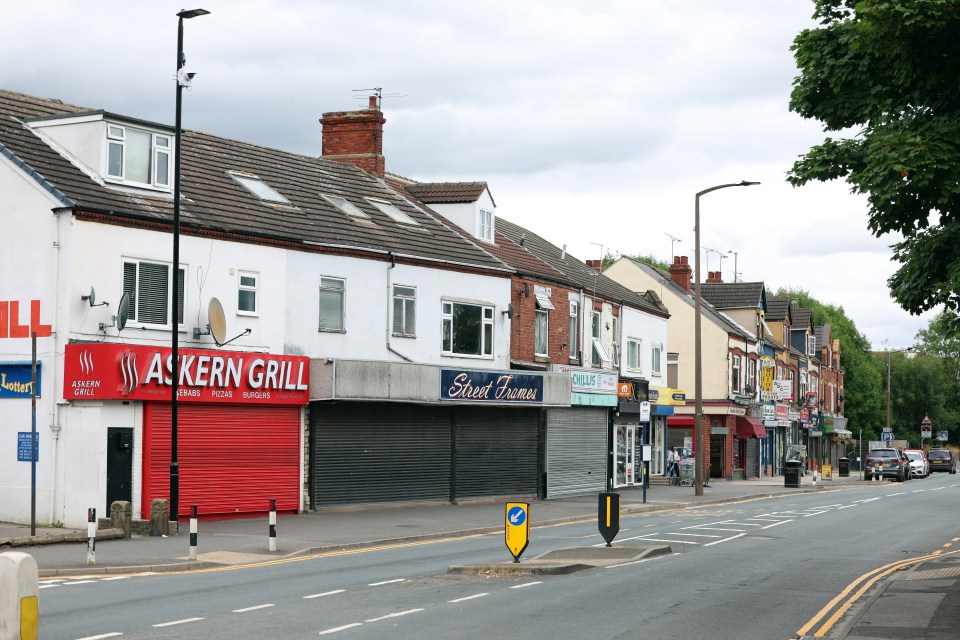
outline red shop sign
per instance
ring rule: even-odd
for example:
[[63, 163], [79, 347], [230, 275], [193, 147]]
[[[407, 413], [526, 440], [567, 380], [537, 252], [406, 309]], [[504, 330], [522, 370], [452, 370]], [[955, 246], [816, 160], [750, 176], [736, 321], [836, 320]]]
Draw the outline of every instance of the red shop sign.
[[[260, 404], [265, 405], [291, 405], [306, 404], [309, 400], [309, 361], [307, 357], [238, 352], [180, 349], [179, 354], [179, 400], [183, 402]], [[139, 401], [170, 401], [172, 378], [172, 349], [148, 346], [119, 344], [67, 344], [64, 368], [64, 398], [68, 400], [98, 400], [117, 399]]]

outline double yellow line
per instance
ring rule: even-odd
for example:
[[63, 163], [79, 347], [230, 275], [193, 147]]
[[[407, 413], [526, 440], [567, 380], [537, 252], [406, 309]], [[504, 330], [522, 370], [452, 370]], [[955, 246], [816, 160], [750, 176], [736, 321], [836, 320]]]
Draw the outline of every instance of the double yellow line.
[[[942, 549], [925, 555], [898, 561], [882, 566], [857, 578], [825, 606], [798, 631], [796, 637], [805, 637], [819, 624], [823, 623], [812, 636], [816, 638], [825, 637], [841, 617], [874, 585], [894, 572], [937, 557], [960, 553], [960, 550], [946, 552]], [[944, 550], [960, 540], [960, 538], [953, 538], [951, 542], [944, 544]]]

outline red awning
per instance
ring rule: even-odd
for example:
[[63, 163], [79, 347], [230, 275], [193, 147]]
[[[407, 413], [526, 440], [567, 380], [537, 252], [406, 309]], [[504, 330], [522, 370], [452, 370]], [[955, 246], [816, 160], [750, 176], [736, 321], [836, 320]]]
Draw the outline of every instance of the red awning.
[[743, 439], [755, 438], [762, 439], [766, 438], [767, 434], [761, 420], [756, 418], [744, 416], [738, 416], [736, 421], [737, 433], [738, 438]]
[[685, 428], [693, 428], [695, 421], [695, 417], [691, 415], [675, 415], [667, 417], [667, 423], [668, 427]]

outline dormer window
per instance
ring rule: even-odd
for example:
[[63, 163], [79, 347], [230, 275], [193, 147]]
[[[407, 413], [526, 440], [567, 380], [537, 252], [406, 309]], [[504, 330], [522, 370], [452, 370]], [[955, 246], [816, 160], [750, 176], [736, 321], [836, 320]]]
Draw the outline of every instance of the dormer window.
[[483, 209], [479, 209], [477, 232], [477, 237], [482, 240], [493, 242], [493, 212]]
[[170, 135], [156, 133], [128, 126], [107, 123], [107, 178], [125, 183], [160, 188], [169, 188], [170, 183], [172, 148], [172, 139]]
[[251, 174], [235, 172], [227, 172], [232, 178], [261, 200], [265, 202], [284, 204], [290, 204], [289, 200], [256, 176]]

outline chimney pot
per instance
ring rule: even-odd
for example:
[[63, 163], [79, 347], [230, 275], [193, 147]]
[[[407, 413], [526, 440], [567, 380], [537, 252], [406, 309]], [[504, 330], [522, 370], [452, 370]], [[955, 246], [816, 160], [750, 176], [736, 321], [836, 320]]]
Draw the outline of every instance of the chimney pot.
[[377, 101], [377, 96], [373, 95], [369, 96], [368, 103], [368, 107], [371, 109], [377, 109], [378, 106]]

